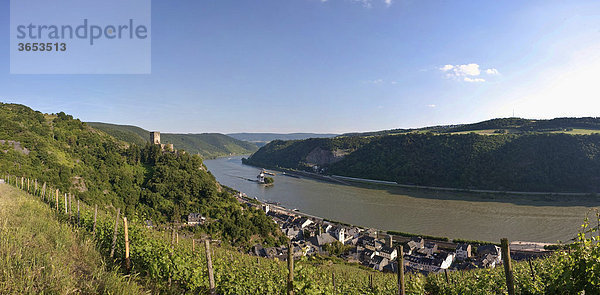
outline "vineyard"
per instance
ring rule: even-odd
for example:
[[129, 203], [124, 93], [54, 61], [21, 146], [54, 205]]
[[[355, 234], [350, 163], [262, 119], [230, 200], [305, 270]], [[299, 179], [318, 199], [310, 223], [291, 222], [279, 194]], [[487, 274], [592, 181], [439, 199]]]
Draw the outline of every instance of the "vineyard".
[[[217, 294], [286, 294], [288, 269], [286, 262], [262, 258], [241, 253], [234, 248], [220, 247], [213, 241], [209, 250], [195, 240], [183, 237], [174, 237], [172, 228], [161, 231], [150, 229], [134, 218], [124, 227], [125, 219], [116, 213], [89, 206], [59, 191], [26, 179], [11, 176], [6, 178], [10, 184], [33, 194], [55, 211], [57, 219], [66, 223], [92, 237], [98, 249], [113, 265], [120, 266], [123, 273], [131, 273], [143, 285], [155, 292], [177, 294], [210, 294], [206, 253], [210, 253]], [[560, 251], [549, 258], [513, 263], [515, 294], [577, 294], [584, 289], [586, 294], [598, 294], [600, 290], [600, 247], [595, 246], [598, 239], [597, 228], [591, 228], [586, 219], [579, 237], [579, 241], [567, 250]], [[325, 259], [303, 258], [295, 262], [293, 288], [296, 294], [398, 294], [397, 276], [363, 269], [353, 265], [334, 263]], [[456, 271], [426, 276], [411, 273], [405, 276], [406, 294], [507, 294], [506, 279], [502, 266], [494, 269], [483, 269], [468, 271]]]

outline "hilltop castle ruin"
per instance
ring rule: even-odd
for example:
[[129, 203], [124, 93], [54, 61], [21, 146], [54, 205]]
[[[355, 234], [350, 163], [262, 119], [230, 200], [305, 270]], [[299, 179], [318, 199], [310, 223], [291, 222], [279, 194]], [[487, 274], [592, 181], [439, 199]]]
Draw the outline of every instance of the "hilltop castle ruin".
[[165, 151], [175, 151], [174, 146], [172, 143], [166, 144], [161, 144], [160, 136], [160, 132], [156, 131], [152, 131], [154, 132], [150, 132], [150, 140], [151, 144], [160, 145], [162, 150]]

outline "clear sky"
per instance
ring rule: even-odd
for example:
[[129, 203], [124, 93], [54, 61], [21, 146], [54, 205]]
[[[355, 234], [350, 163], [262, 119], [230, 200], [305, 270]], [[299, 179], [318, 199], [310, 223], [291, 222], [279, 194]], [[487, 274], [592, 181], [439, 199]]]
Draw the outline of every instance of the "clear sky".
[[357, 0], [152, 0], [152, 75], [11, 75], [9, 59], [9, 1], [2, 0], [0, 6], [0, 61], [0, 101], [20, 103], [47, 113], [63, 111], [83, 120], [128, 124], [165, 132], [329, 132], [336, 133], [473, 122], [499, 117], [515, 116], [530, 118], [547, 118], [567, 116], [600, 116], [600, 1], [481, 1]]

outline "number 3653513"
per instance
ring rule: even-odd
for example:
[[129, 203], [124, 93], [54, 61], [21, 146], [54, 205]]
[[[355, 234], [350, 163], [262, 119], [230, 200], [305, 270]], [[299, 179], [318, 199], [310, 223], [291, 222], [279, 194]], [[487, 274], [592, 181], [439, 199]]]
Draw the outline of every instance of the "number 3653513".
[[19, 43], [18, 46], [18, 50], [21, 51], [66, 51], [67, 49], [67, 44], [65, 43]]

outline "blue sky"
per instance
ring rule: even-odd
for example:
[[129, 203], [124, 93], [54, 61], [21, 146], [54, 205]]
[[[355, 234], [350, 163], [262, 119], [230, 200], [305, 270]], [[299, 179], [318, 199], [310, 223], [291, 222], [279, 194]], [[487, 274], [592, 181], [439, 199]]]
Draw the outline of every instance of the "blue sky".
[[166, 132], [331, 132], [336, 133], [471, 122], [513, 115], [529, 118], [548, 118], [564, 116], [600, 116], [600, 1], [518, 1], [316, 0], [181, 0], [177, 1], [153, 0], [152, 5], [152, 75], [11, 75], [9, 57], [9, 3], [3, 0], [0, 6], [0, 45], [0, 101], [21, 103], [43, 112], [66, 112], [84, 120], [136, 125], [144, 128]]

